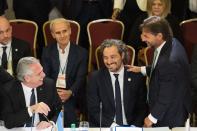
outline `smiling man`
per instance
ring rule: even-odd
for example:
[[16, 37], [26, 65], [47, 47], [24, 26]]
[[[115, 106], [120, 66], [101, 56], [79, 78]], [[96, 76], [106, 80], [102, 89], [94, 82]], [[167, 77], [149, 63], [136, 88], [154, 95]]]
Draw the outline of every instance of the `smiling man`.
[[43, 50], [42, 59], [42, 61], [43, 69], [47, 76], [55, 80], [58, 93], [64, 105], [64, 126], [69, 127], [70, 127], [71, 123], [76, 123], [77, 125], [76, 106], [76, 99], [78, 95], [79, 89], [80, 89], [84, 90], [85, 86], [87, 72], [87, 68], [88, 56], [86, 50], [75, 44], [70, 42], [71, 29], [70, 24], [66, 19], [62, 18], [58, 18], [51, 21], [50, 27], [52, 36], [57, 42], [51, 44]]
[[[106, 67], [97, 71], [93, 72], [89, 80], [89, 85], [87, 94], [88, 104], [88, 109], [89, 119], [91, 126], [99, 127], [100, 115], [102, 115], [102, 127], [106, 127], [120, 125], [131, 125], [142, 126], [146, 113], [146, 91], [145, 82], [143, 78], [139, 73], [135, 73], [127, 72], [124, 66], [123, 61], [127, 54], [127, 49], [125, 44], [119, 40], [110, 39], [104, 41], [101, 46], [101, 51], [103, 56], [103, 60]], [[102, 114], [100, 113], [102, 109]], [[101, 106], [102, 103], [102, 108]]]
[[25, 57], [20, 59], [17, 67], [17, 79], [12, 80], [7, 83], [1, 88], [2, 92], [2, 98], [3, 102], [2, 111], [2, 116], [5, 123], [5, 128], [24, 127], [35, 126], [39, 129], [43, 129], [53, 125], [52, 123], [56, 122], [59, 113], [61, 109], [61, 102], [56, 90], [54, 81], [45, 77], [45, 74], [41, 65], [37, 59], [33, 57]]

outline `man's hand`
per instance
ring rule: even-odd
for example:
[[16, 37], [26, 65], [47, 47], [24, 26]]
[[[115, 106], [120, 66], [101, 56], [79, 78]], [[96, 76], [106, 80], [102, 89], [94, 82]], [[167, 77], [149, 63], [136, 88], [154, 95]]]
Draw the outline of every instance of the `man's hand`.
[[71, 90], [57, 89], [58, 94], [62, 101], [63, 102], [67, 101], [71, 96], [72, 95], [72, 91]]
[[152, 127], [153, 123], [147, 116], [144, 120], [144, 127]]
[[39, 123], [38, 124], [36, 127], [38, 130], [45, 129], [51, 126], [53, 126], [52, 123], [46, 121], [42, 121]]
[[136, 73], [140, 73], [141, 71], [141, 67], [137, 66], [127, 65], [124, 66], [127, 67], [127, 71], [135, 72]]
[[41, 103], [38, 103], [34, 105], [30, 106], [30, 109], [32, 113], [41, 113], [42, 115], [42, 113], [46, 115], [47, 117], [49, 110], [50, 112], [50, 109], [48, 105], [43, 102], [39, 102]]

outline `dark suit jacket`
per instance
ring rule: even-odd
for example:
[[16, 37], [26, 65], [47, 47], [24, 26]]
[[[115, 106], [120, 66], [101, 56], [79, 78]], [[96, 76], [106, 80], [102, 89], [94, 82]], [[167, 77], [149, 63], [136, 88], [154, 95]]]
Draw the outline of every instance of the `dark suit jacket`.
[[7, 1], [5, 0], [0, 0], [0, 16], [4, 14], [6, 9], [8, 8]]
[[15, 77], [16, 73], [16, 68], [19, 60], [24, 57], [31, 56], [31, 52], [30, 47], [28, 43], [22, 40], [20, 40], [16, 38], [13, 37], [12, 40], [11, 44], [12, 50], [12, 64], [13, 74]]
[[[187, 56], [184, 49], [180, 43], [175, 39], [172, 40], [168, 40], [165, 44], [161, 50], [158, 60], [153, 71], [149, 85], [149, 102], [150, 112], [158, 121], [156, 125], [157, 126], [164, 126], [175, 127], [184, 126], [187, 116], [188, 118], [188, 114], [190, 111], [191, 100], [190, 91], [190, 80], [189, 66]], [[150, 74], [150, 67], [147, 67], [147, 73]]]
[[[20, 127], [24, 126], [25, 123], [31, 119], [28, 113], [27, 108], [25, 102], [25, 98], [22, 87], [21, 82], [17, 80], [13, 80], [8, 83], [4, 85], [3, 90], [3, 95], [4, 105], [2, 108], [3, 111], [2, 116], [3, 114], [3, 119], [5, 122], [5, 127], [8, 128]], [[61, 109], [61, 102], [56, 90], [54, 81], [50, 79], [46, 78], [45, 77], [43, 85], [39, 87], [37, 87], [37, 96], [38, 102], [43, 102], [45, 103], [49, 106], [51, 110], [48, 115], [49, 120], [56, 122], [58, 115]], [[42, 115], [38, 115], [40, 116], [40, 121], [46, 121], [46, 120]]]
[[[66, 71], [66, 88], [72, 90], [73, 94], [71, 98], [67, 101], [64, 104], [65, 108], [64, 113], [68, 112], [68, 117], [67, 119], [65, 114], [65, 122], [67, 122], [69, 123], [64, 125], [69, 127], [72, 122], [76, 122], [76, 112], [75, 114], [76, 106], [76, 98], [79, 92], [79, 89], [85, 90], [84, 89], [86, 81], [87, 69], [87, 64], [88, 58], [86, 50], [75, 44], [72, 44], [71, 42], [70, 47]], [[60, 63], [59, 59], [59, 55], [56, 42], [55, 44], [54, 42], [53, 44], [51, 44], [43, 50], [42, 59], [42, 63], [44, 71], [47, 74], [45, 75], [55, 80], [56, 82], [59, 72]]]
[[[4, 106], [3, 105], [2, 96], [2, 90], [1, 90], [3, 85], [8, 82], [12, 80], [13, 78], [11, 75], [0, 66], [0, 107]], [[3, 112], [1, 112], [2, 108], [0, 108], [0, 121], [2, 118], [1, 113]]]
[[[88, 107], [89, 121], [92, 127], [93, 126], [99, 127], [100, 109], [100, 103], [102, 103], [102, 126], [107, 127], [111, 126], [113, 122], [115, 114], [115, 106], [113, 90], [111, 79], [109, 72], [106, 68], [95, 72], [90, 76], [89, 83], [89, 87], [86, 89], [88, 90], [87, 95]], [[146, 92], [145, 81], [143, 81], [142, 75], [129, 72], [128, 73], [125, 69], [124, 74], [124, 87], [123, 92], [124, 96], [124, 106], [127, 123], [130, 125], [142, 126], [144, 118], [145, 118], [147, 112], [146, 103]], [[130, 77], [131, 81], [128, 81]]]
[[[87, 1], [85, 0], [51, 0], [54, 6], [56, 6], [60, 11], [61, 13], [62, 11], [63, 16], [64, 16], [68, 19], [77, 20], [77, 18], [80, 14], [83, 9], [84, 3], [84, 1]], [[101, 13], [104, 19], [105, 18], [109, 18], [112, 14], [113, 7], [113, 3], [112, 0], [96, 0], [99, 2], [97, 3], [99, 10], [100, 8]]]

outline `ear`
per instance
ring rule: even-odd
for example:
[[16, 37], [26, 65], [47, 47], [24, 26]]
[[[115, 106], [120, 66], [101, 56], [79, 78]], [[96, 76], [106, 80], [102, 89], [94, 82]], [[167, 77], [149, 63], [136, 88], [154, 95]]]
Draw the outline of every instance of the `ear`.
[[27, 82], [27, 84], [30, 80], [30, 76], [26, 75], [24, 77], [25, 82]]
[[52, 30], [51, 33], [51, 34], [54, 39], [55, 39], [55, 34]]
[[125, 53], [123, 52], [121, 56], [123, 61], [125, 58]]
[[161, 33], [159, 33], [158, 32], [157, 37], [159, 40], [163, 40], [163, 34]]

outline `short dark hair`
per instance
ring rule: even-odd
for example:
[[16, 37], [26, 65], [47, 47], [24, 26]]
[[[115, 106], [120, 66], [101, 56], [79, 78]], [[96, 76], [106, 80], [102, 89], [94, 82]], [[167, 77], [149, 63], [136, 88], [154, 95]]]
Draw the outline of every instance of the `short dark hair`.
[[163, 40], [172, 39], [173, 35], [172, 30], [168, 22], [163, 18], [156, 16], [152, 16], [150, 17], [149, 17], [143, 21], [143, 22], [140, 26], [141, 31], [143, 29], [144, 29], [150, 32], [151, 34], [156, 35], [159, 33], [161, 33], [163, 36]]

